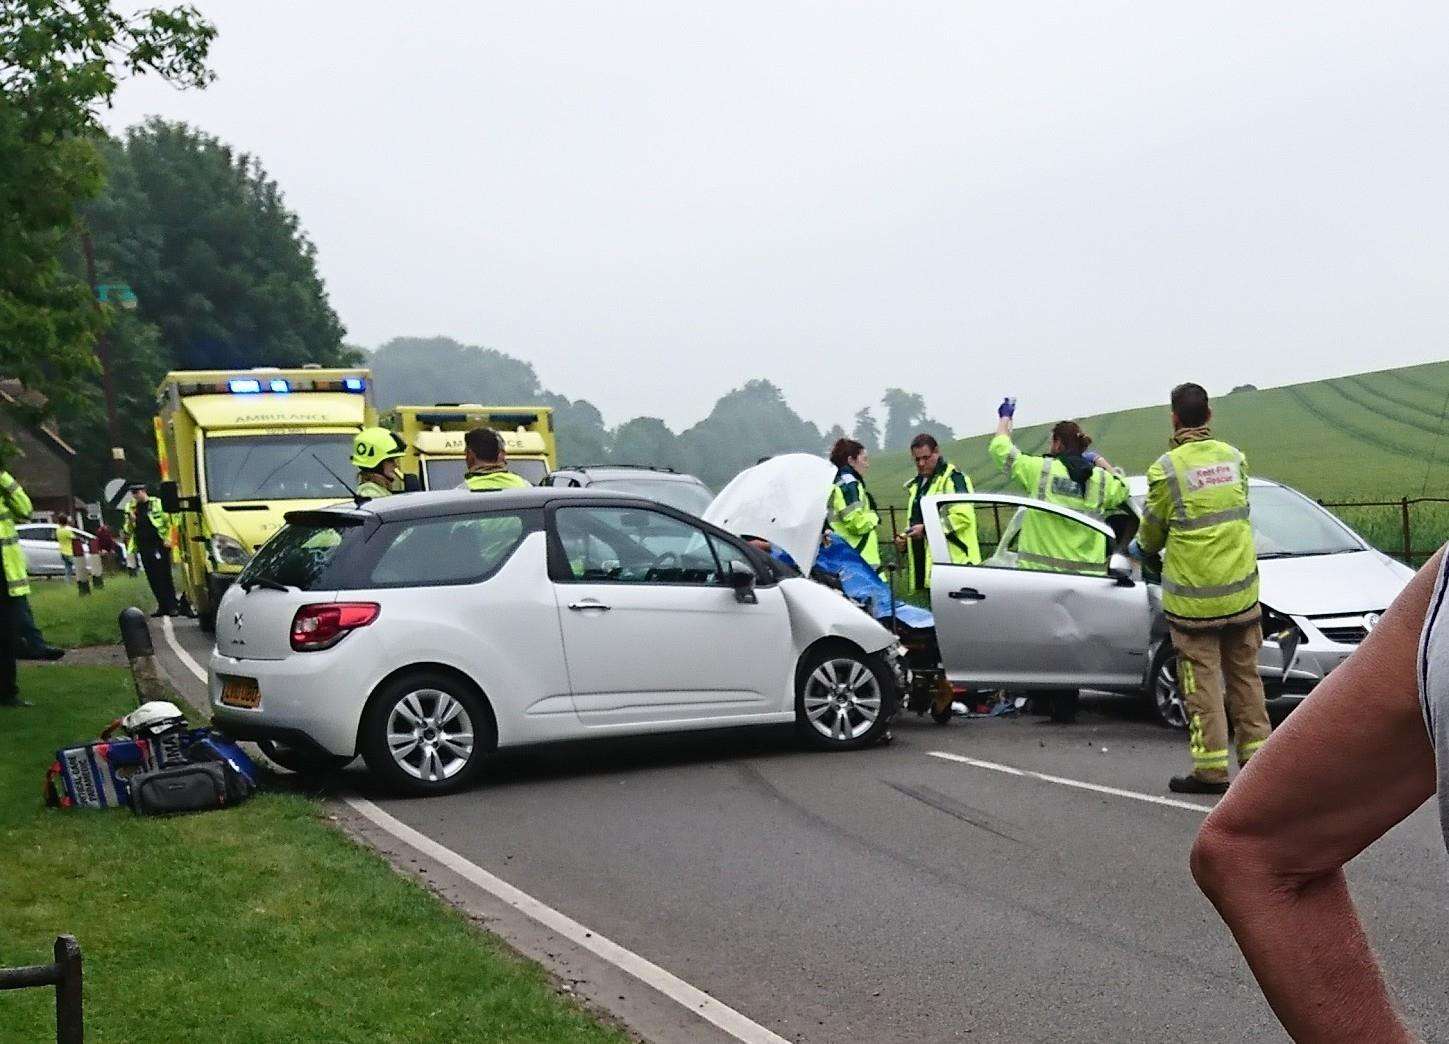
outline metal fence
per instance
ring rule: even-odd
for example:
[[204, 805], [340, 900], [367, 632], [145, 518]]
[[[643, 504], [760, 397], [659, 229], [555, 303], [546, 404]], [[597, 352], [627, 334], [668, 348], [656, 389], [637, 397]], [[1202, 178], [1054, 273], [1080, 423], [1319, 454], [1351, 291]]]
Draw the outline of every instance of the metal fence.
[[[1347, 500], [1318, 500], [1320, 505], [1341, 515], [1347, 523], [1382, 551], [1413, 567], [1420, 565], [1432, 556], [1449, 538], [1449, 498], [1431, 497], [1402, 497], [1396, 500], [1369, 501]], [[894, 505], [878, 507], [882, 518], [882, 552], [889, 556], [886, 547], [892, 534], [904, 530], [908, 524], [905, 510]], [[989, 509], [994, 523], [991, 533], [980, 532], [983, 555], [988, 554], [1003, 526], [1002, 504], [981, 505], [981, 510]]]
[[[1317, 501], [1324, 507], [1337, 512], [1348, 510], [1356, 515], [1360, 512], [1370, 512], [1366, 517], [1345, 519], [1380, 549], [1411, 566], [1421, 564], [1433, 555], [1449, 536], [1445, 526], [1445, 519], [1427, 520], [1421, 515], [1434, 510], [1427, 505], [1449, 505], [1449, 498], [1427, 497], [1403, 497], [1397, 500], [1379, 501]], [[1449, 515], [1449, 511], [1439, 507], [1438, 513]], [[1374, 522], [1372, 526], [1362, 525], [1365, 520]]]
[[56, 1039], [59, 1044], [83, 1044], [83, 1010], [82, 955], [76, 939], [70, 935], [61, 935], [54, 942], [54, 962], [50, 964], [0, 969], [0, 990], [46, 987], [54, 987], [56, 1011]]

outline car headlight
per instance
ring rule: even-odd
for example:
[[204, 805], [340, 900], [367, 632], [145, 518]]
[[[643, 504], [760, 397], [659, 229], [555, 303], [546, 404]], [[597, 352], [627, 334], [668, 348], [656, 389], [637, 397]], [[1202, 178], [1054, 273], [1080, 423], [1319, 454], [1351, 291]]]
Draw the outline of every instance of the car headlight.
[[211, 539], [210, 546], [213, 556], [219, 564], [238, 567], [245, 566], [252, 558], [240, 541], [233, 537], [223, 534], [215, 534]]

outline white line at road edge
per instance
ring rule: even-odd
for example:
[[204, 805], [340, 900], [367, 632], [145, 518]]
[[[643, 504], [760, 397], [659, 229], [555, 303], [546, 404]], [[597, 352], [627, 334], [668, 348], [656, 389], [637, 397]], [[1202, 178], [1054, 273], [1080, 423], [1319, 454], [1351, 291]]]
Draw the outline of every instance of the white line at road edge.
[[927, 752], [928, 756], [1012, 775], [1026, 777], [1069, 787], [1207, 814], [1212, 811], [1212, 807], [1190, 802], [1075, 780], [968, 757], [948, 752], [933, 751]]
[[[345, 797], [346, 804], [393, 837], [443, 865], [526, 916], [651, 987], [745, 1044], [786, 1044], [790, 1042], [648, 960], [602, 936], [492, 874], [401, 821], [362, 797]], [[206, 671], [179, 645], [169, 616], [161, 618], [165, 639], [182, 664], [199, 679], [206, 681]]]
[[202, 682], [207, 682], [207, 673], [197, 662], [180, 644], [176, 638], [170, 616], [161, 617], [163, 633], [168, 644], [181, 663], [185, 667]]
[[346, 803], [381, 829], [445, 866], [531, 919], [655, 989], [716, 1026], [737, 1040], [757, 1044], [790, 1044], [787, 1040], [642, 957], [602, 936], [518, 889], [392, 816], [364, 798], [346, 797]]

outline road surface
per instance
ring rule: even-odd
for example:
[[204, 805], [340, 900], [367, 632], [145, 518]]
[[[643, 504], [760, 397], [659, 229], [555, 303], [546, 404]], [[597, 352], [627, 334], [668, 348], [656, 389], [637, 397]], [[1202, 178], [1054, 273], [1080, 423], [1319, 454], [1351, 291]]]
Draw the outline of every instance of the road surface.
[[[792, 1041], [1176, 1040], [1285, 1039], [1228, 933], [1187, 874], [1187, 851], [1211, 799], [1170, 796], [1165, 781], [1188, 765], [1184, 739], [1138, 716], [1129, 700], [1089, 698], [1077, 726], [1061, 727], [1026, 718], [956, 721], [945, 727], [909, 716], [898, 721], [893, 745], [861, 752], [819, 755], [799, 748], [789, 730], [749, 730], [547, 747], [500, 756], [477, 785], [462, 794], [424, 800], [390, 799], [354, 769], [338, 784], [467, 860], [708, 994], [774, 1034]], [[1437, 821], [1426, 806], [1350, 866], [1351, 887], [1405, 1013], [1428, 1036], [1449, 1023], [1449, 992], [1444, 989], [1449, 882]], [[479, 894], [456, 875], [379, 836], [380, 844], [578, 988], [653, 1039], [728, 1040], [733, 1038]], [[190, 621], [175, 621], [174, 638], [203, 667], [211, 644]], [[158, 634], [164, 664], [193, 700], [202, 689]]]

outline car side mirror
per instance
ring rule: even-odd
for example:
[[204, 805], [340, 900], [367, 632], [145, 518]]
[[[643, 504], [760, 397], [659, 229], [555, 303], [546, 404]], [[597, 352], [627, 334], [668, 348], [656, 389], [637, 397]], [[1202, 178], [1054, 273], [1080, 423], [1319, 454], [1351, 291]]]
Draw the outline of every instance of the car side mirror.
[[420, 477], [414, 474], [405, 474], [403, 477], [403, 492], [419, 492], [423, 489]]
[[751, 566], [739, 561], [731, 561], [728, 570], [728, 584], [733, 588], [737, 602], [748, 604], [758, 604], [758, 597], [754, 589], [758, 579], [755, 571]]
[[1134, 581], [1132, 575], [1132, 561], [1127, 555], [1120, 553], [1115, 553], [1110, 556], [1107, 572], [1107, 576], [1117, 582], [1118, 586], [1129, 587], [1134, 586]]
[[164, 511], [169, 514], [178, 514], [182, 509], [177, 481], [163, 481], [159, 486], [159, 498]]

